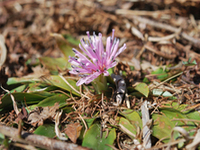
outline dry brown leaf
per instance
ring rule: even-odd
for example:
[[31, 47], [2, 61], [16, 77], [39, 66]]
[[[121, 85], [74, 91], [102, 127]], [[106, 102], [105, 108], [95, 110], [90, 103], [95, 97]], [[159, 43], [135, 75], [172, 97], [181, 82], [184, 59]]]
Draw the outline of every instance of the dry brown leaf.
[[67, 125], [66, 130], [65, 128], [65, 132], [69, 138], [73, 143], [76, 143], [78, 137], [79, 137], [82, 127], [80, 124], [80, 123], [77, 122], [72, 124]]
[[22, 108], [17, 117], [15, 121], [18, 122], [20, 120], [27, 119], [28, 115], [27, 111], [26, 111], [25, 107], [22, 107]]
[[55, 103], [54, 106], [50, 107], [49, 106], [47, 107], [36, 107], [30, 114], [28, 118], [29, 124], [32, 124], [34, 126], [39, 125], [37, 126], [43, 125], [43, 122], [48, 119], [52, 119], [55, 115], [56, 114], [56, 110], [60, 109], [59, 108], [59, 104], [57, 103]]

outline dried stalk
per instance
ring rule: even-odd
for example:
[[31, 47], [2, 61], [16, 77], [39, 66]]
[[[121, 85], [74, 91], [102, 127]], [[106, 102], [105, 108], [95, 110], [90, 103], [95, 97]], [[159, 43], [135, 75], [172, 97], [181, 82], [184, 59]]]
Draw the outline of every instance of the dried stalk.
[[1, 133], [7, 136], [12, 138], [14, 140], [18, 142], [19, 142], [31, 145], [45, 149], [54, 150], [89, 150], [89, 148], [82, 147], [72, 143], [63, 142], [55, 139], [51, 139], [47, 137], [39, 135], [32, 134], [24, 131], [22, 131], [21, 136], [21, 138], [18, 134], [18, 130], [14, 128], [10, 127], [0, 124], [0, 133]]

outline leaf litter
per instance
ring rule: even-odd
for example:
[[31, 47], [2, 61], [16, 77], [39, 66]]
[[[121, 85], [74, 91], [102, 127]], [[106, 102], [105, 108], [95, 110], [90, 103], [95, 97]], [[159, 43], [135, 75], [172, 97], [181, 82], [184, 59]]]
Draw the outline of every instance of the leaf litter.
[[[20, 1], [2, 1], [0, 11], [0, 30], [4, 40], [1, 40], [1, 86], [8, 91], [1, 90], [0, 113], [1, 129], [8, 132], [0, 132], [0, 135], [6, 135], [7, 137], [0, 138], [1, 143], [11, 137], [15, 139], [6, 144], [1, 144], [1, 148], [19, 147], [25, 150], [30, 142], [25, 138], [20, 146], [18, 136], [21, 136], [21, 129], [33, 134], [33, 143], [43, 136], [50, 137], [46, 142], [51, 141], [53, 137], [57, 142], [63, 140], [61, 145], [68, 144], [65, 148], [69, 150], [72, 143], [78, 145], [80, 149], [86, 147], [94, 149], [160, 149], [192, 149], [199, 148], [199, 131], [200, 115], [199, 111], [200, 91], [200, 71], [199, 67], [200, 57], [199, 51], [200, 47], [199, 23], [199, 6], [197, 1], [151, 1], [89, 1], [85, 2], [80, 0], [74, 1], [50, 1], [40, 2], [34, 0], [30, 2]], [[126, 43], [127, 49], [117, 58], [118, 64], [115, 68], [111, 69], [109, 73], [120, 77], [119, 82], [114, 82], [111, 78], [107, 77], [108, 93], [100, 94], [96, 93], [92, 85], [76, 86], [77, 76], [68, 74], [71, 67], [68, 61], [68, 57], [73, 55], [72, 47], [78, 49], [79, 40], [84, 37], [86, 31], [92, 31], [101, 32], [104, 38], [111, 35], [112, 29], [115, 29], [115, 36], [120, 39], [119, 47]], [[44, 147], [41, 140], [37, 145], [31, 144], [35, 148], [43, 148], [50, 149], [51, 145]], [[13, 127], [9, 130], [18, 133], [17, 137], [13, 136], [6, 130], [7, 126]], [[18, 112], [14, 111], [11, 95], [15, 98], [14, 107]], [[63, 115], [55, 117], [61, 110]], [[43, 128], [47, 132], [41, 132]], [[18, 131], [13, 130], [18, 127]]]

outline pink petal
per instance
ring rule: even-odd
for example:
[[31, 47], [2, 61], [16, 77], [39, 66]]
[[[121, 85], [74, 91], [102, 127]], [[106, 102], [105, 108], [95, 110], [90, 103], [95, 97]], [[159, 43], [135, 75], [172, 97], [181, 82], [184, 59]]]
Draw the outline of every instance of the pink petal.
[[89, 84], [91, 82], [101, 74], [101, 72], [96, 72], [92, 74], [87, 77], [87, 82], [86, 80], [85, 84]]

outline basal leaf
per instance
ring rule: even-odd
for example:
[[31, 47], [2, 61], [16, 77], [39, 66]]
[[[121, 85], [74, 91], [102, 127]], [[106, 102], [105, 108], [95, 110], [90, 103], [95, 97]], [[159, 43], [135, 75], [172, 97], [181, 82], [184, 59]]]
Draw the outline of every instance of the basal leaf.
[[47, 69], [53, 74], [58, 74], [58, 70], [62, 70], [62, 71], [66, 69], [67, 67], [68, 61], [65, 57], [59, 58], [43, 57], [41, 57], [39, 58], [41, 63], [43, 64], [41, 65], [44, 65], [46, 69]]
[[[188, 131], [197, 127], [195, 125], [193, 122], [189, 121], [173, 120], [172, 119], [186, 119], [186, 120], [188, 119], [186, 115], [175, 109], [171, 108], [161, 108], [160, 110], [165, 116], [169, 118], [174, 125], [179, 126], [183, 128], [187, 131]], [[190, 132], [191, 135], [194, 133]]]
[[92, 125], [86, 133], [82, 143], [82, 146], [94, 149], [95, 150], [111, 150], [113, 149], [105, 144], [112, 145], [113, 145], [114, 141], [116, 138], [116, 133], [115, 129], [111, 129], [109, 132], [108, 137], [106, 132], [103, 132], [102, 137], [101, 136], [101, 125], [96, 123]]
[[136, 127], [134, 128], [139, 127], [142, 129], [143, 125], [142, 127], [142, 120], [139, 114], [135, 111], [128, 109], [123, 111], [121, 113], [119, 113], [125, 117], [125, 118], [129, 120], [132, 125]]
[[61, 34], [54, 33], [50, 35], [53, 36], [56, 40], [58, 46], [61, 51], [64, 55], [67, 60], [68, 60], [69, 56], [74, 56], [75, 55], [73, 51], [72, 52], [72, 48], [64, 38]]
[[[76, 95], [79, 96], [81, 95], [79, 93], [75, 92], [80, 90], [78, 89], [80, 88], [76, 86], [76, 81], [75, 81], [71, 79], [67, 78], [64, 79], [70, 84], [69, 86], [60, 76], [56, 75], [53, 75], [45, 78], [46, 83], [48, 83], [48, 84], [56, 86], [64, 90], [71, 92]], [[72, 89], [70, 86], [70, 85], [72, 86], [74, 89]], [[74, 91], [74, 90], [75, 89], [76, 90], [77, 91]]]
[[197, 111], [191, 111], [186, 114], [186, 115], [189, 119], [200, 120], [200, 113]]
[[[162, 142], [167, 143], [169, 141], [171, 134], [172, 130], [175, 126], [175, 124], [167, 117], [163, 115], [158, 114], [154, 114], [153, 113], [152, 118], [154, 122], [153, 121], [152, 131], [153, 129], [152, 135], [160, 140], [163, 139]], [[176, 137], [178, 136], [177, 134]]]
[[68, 33], [67, 35], [63, 35], [66, 40], [70, 43], [74, 45], [78, 46], [80, 42], [81, 41], [77, 40], [70, 35]]
[[7, 84], [9, 85], [16, 84], [20, 84], [29, 83], [33, 83], [37, 81], [40, 81], [40, 79], [33, 79], [21, 77], [22, 78], [12, 77], [10, 78], [8, 78]]
[[26, 89], [28, 85], [22, 85], [20, 86], [19, 86], [9, 91], [12, 93], [15, 92], [22, 92]]
[[38, 127], [34, 132], [34, 134], [41, 135], [51, 138], [52, 138], [56, 135], [55, 132], [55, 124], [45, 124], [43, 125]]
[[130, 121], [122, 117], [118, 117], [116, 120], [118, 121], [118, 124], [120, 128], [120, 130], [127, 134], [127, 135], [133, 139], [135, 138], [137, 131], [137, 127], [136, 126], [131, 124]]
[[[26, 103], [27, 105], [34, 104], [35, 104], [39, 102], [45, 98], [47, 97], [43, 96], [42, 96], [38, 94], [30, 93], [24, 93], [18, 92], [20, 93], [12, 93], [12, 94], [14, 97], [16, 102], [22, 102], [24, 103], [26, 99]], [[6, 94], [6, 95], [2, 97], [1, 102], [0, 109], [7, 110], [11, 109], [13, 107], [12, 103], [13, 105], [11, 98], [9, 94]]]
[[149, 89], [147, 85], [144, 83], [140, 83], [136, 85], [135, 90], [136, 90], [142, 94], [146, 97], [148, 97], [149, 93]]
[[50, 97], [48, 97], [38, 103], [39, 108], [40, 107], [53, 106], [56, 102], [59, 103], [60, 107], [61, 107], [66, 104], [66, 99], [69, 98], [69, 97], [63, 94], [57, 94], [55, 95], [54, 95]]

